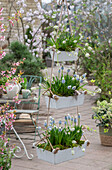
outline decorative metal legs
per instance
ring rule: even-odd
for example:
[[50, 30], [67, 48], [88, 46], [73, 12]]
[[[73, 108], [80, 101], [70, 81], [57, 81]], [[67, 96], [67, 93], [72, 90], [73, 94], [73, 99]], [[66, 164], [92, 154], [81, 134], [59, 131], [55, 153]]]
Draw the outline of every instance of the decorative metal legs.
[[[32, 159], [33, 157], [33, 155], [31, 153], [29, 157], [26, 147], [20, 137], [16, 131], [14, 127], [12, 127], [12, 129], [14, 132], [17, 138], [18, 138], [24, 149], [24, 153], [22, 155], [18, 156], [15, 154], [14, 155], [15, 157], [20, 158], [24, 156], [26, 153], [26, 155], [28, 159]], [[21, 152], [21, 149], [18, 145], [17, 147], [17, 151], [18, 153]]]

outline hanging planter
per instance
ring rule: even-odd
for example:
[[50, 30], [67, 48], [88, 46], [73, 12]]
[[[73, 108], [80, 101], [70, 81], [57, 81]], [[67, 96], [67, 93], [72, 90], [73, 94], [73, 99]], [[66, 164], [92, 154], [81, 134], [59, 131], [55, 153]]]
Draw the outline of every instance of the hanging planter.
[[[57, 52], [59, 53], [55, 52], [54, 57], [54, 61], [59, 62], [63, 61], [61, 62], [68, 61], [76, 61], [78, 58], [78, 53], [79, 49], [77, 47], [75, 51], [67, 52], [69, 51], [61, 51]], [[50, 51], [51, 56], [53, 59], [53, 51]]]
[[[72, 118], [68, 113], [68, 116], [65, 116], [65, 120], [64, 125], [63, 127], [62, 122], [63, 121], [59, 120], [59, 127], [58, 125], [56, 126], [54, 118], [50, 117], [50, 122], [45, 121], [44, 125], [46, 129], [45, 132], [42, 133], [43, 136], [44, 137], [39, 140], [41, 141], [36, 142], [33, 144], [36, 148], [37, 155], [39, 159], [49, 162], [53, 164], [57, 164], [63, 162], [76, 158], [78, 158], [84, 155], [85, 154], [86, 146], [90, 145], [89, 144], [89, 142], [84, 135], [83, 127], [83, 125], [80, 125], [80, 113], [78, 113], [78, 121], [77, 118], [72, 116]], [[38, 127], [38, 130], [41, 130], [41, 127]], [[82, 140], [82, 137], [84, 136], [85, 140]]]
[[[58, 109], [71, 107], [78, 106], [82, 105], [84, 102], [85, 95], [84, 92], [82, 94], [74, 96], [70, 96], [66, 97], [62, 96], [57, 96], [56, 95], [57, 99], [53, 98], [50, 99], [50, 108], [53, 108]], [[49, 102], [49, 97], [47, 96], [45, 96], [45, 100], [47, 108], [48, 108]]]
[[84, 102], [85, 94], [87, 94], [87, 91], [84, 91], [86, 90], [82, 88], [88, 83], [86, 80], [86, 74], [81, 75], [83, 76], [76, 75], [78, 74], [70, 75], [70, 69], [67, 70], [67, 73], [63, 73], [64, 67], [62, 66], [60, 70], [59, 68], [58, 75], [59, 76], [53, 76], [51, 83], [51, 89], [50, 86], [50, 81], [47, 77], [45, 80], [45, 82], [44, 86], [47, 90], [42, 94], [48, 93], [47, 94], [45, 97], [45, 101], [48, 109], [49, 101], [49, 97], [51, 97], [50, 100], [50, 108], [60, 109], [61, 108], [66, 108], [70, 107], [79, 106], [83, 104]]
[[[55, 153], [42, 149], [37, 147], [36, 150], [38, 158], [39, 159], [46, 161], [53, 164], [58, 164], [62, 162], [68, 161], [73, 159], [78, 158], [85, 155], [85, 151], [88, 141], [84, 141], [86, 142], [81, 146], [83, 147], [76, 147], [63, 150], [59, 150], [58, 153], [54, 154]], [[71, 153], [74, 152], [74, 154]]]

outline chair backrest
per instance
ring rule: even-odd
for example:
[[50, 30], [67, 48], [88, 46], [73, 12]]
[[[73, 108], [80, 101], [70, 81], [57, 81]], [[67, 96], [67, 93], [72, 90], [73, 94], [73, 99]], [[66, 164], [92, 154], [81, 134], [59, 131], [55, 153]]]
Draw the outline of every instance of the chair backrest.
[[22, 78], [26, 78], [27, 80], [27, 89], [31, 89], [33, 83], [38, 83], [38, 97], [37, 95], [38, 98], [36, 102], [32, 101], [25, 101], [21, 102], [25, 104], [23, 105], [28, 104], [27, 106], [31, 106], [33, 104], [37, 105], [36, 104], [38, 105], [37, 109], [39, 109], [40, 105], [40, 99], [41, 87], [42, 77], [41, 76], [27, 75], [22, 75]]

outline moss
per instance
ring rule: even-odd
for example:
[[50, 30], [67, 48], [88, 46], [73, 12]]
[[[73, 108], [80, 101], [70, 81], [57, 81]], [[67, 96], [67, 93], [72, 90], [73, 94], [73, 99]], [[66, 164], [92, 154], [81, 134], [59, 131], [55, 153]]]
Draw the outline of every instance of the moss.
[[[74, 147], [82, 146], [83, 145], [85, 141], [79, 141], [77, 145], [77, 142], [76, 144], [72, 144], [72, 146], [68, 147], [69, 146], [58, 145], [54, 145], [53, 147], [54, 149], [59, 148], [61, 150], [62, 150]], [[49, 143], [46, 147], [46, 143], [41, 143], [43, 144], [39, 144], [38, 147], [49, 151], [52, 152], [52, 150], [50, 145]]]

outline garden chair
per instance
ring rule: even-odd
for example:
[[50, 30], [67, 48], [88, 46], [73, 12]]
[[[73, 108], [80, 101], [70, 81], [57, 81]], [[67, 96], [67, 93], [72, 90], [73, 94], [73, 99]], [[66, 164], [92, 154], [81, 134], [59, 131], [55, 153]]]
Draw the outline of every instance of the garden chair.
[[[36, 136], [37, 132], [40, 138], [40, 135], [37, 128], [38, 119], [39, 111], [40, 103], [40, 99], [41, 85], [40, 85], [42, 81], [42, 77], [38, 76], [28, 75], [24, 75], [21, 77], [25, 78], [23, 77], [27, 78], [27, 89], [31, 89], [33, 83], [36, 81], [36, 84], [38, 80], [39, 85], [38, 90], [38, 94], [36, 102], [35, 101], [31, 99], [32, 100], [21, 100], [21, 103], [20, 104], [16, 104], [16, 102], [14, 107], [16, 108], [14, 110], [10, 110], [10, 112], [15, 110], [15, 113], [18, 118], [18, 115], [22, 114], [26, 114], [24, 115], [28, 114], [30, 118], [30, 120], [32, 120], [33, 125], [34, 125], [35, 132], [34, 141], [36, 138]], [[25, 120], [26, 122], [29, 118], [21, 118], [24, 122], [24, 119], [27, 119]], [[15, 121], [18, 122], [17, 124], [19, 125], [19, 120], [21, 119], [19, 118]]]

